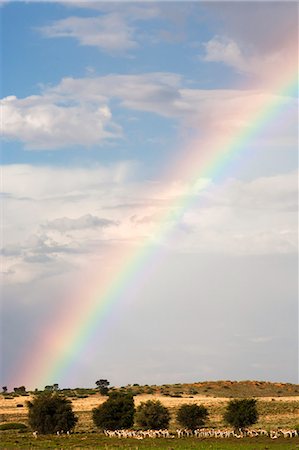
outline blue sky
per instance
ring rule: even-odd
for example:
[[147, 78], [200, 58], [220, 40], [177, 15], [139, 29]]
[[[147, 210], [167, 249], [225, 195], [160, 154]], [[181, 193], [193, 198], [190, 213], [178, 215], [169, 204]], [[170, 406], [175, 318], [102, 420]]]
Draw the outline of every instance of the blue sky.
[[[298, 105], [295, 97], [286, 95], [280, 113], [261, 129], [254, 140], [246, 142], [219, 177], [209, 180], [209, 186], [184, 214], [179, 224], [173, 224], [175, 238], [158, 244], [148, 224], [156, 224], [170, 203], [184, 195], [191, 181], [179, 168], [186, 160], [197, 161], [196, 154], [228, 130], [233, 135], [250, 126], [250, 111], [282, 95], [277, 87], [283, 84], [284, 75], [295, 73], [298, 57], [297, 4], [290, 2], [157, 2], [3, 2], [0, 6], [2, 37], [1, 100], [3, 111], [1, 159], [3, 180], [2, 206], [3, 210], [3, 367], [1, 382], [8, 385], [24, 347], [29, 349], [45, 324], [55, 327], [62, 294], [78, 275], [88, 271], [89, 264], [98, 268], [100, 279], [105, 277], [101, 261], [110, 258], [110, 247], [129, 248], [148, 239], [163, 247], [162, 269], [151, 275], [147, 291], [139, 293], [128, 311], [123, 307], [111, 326], [105, 328], [106, 348], [98, 348], [97, 339], [84, 355], [77, 355], [72, 376], [44, 381], [69, 385], [91, 385], [99, 376], [111, 379], [112, 384], [196, 381], [200, 379], [265, 379], [298, 382], [297, 346], [297, 215]], [[149, 311], [156, 308], [160, 306], [155, 345], [151, 344]], [[215, 314], [218, 332], [202, 344]], [[118, 355], [120, 343], [130, 355], [130, 370]], [[187, 355], [186, 368], [178, 367], [174, 348]], [[144, 324], [137, 343], [130, 330], [140, 321]], [[241, 326], [244, 301], [250, 318], [248, 327]], [[259, 307], [268, 318], [270, 304], [270, 319], [263, 322], [255, 312]], [[194, 313], [180, 321], [180, 311], [185, 307]], [[279, 320], [282, 309], [286, 318], [276, 330], [271, 325]], [[22, 379], [21, 370], [15, 383], [30, 385], [31, 379]], [[238, 362], [244, 352], [249, 356], [242, 370]], [[145, 372], [135, 355], [136, 349], [144, 358]], [[205, 325], [193, 319], [200, 316], [206, 310]], [[179, 325], [185, 335], [179, 339], [175, 331]], [[204, 329], [189, 334], [190, 326]], [[99, 359], [105, 362], [105, 373], [99, 373], [102, 369]], [[189, 293], [187, 301], [181, 298], [186, 289]], [[237, 320], [241, 324], [232, 330]]]

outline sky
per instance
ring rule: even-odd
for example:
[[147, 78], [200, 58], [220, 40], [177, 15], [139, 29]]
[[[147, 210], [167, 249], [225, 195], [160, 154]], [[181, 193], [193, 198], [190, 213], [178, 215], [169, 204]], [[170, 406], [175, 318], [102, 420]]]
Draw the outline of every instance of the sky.
[[1, 103], [2, 113], [1, 168], [2, 181], [1, 284], [1, 384], [11, 388], [22, 385], [32, 389], [55, 383], [62, 387], [93, 387], [99, 378], [109, 379], [111, 385], [180, 383], [207, 380], [263, 380], [298, 383], [298, 103], [295, 89], [298, 78], [298, 4], [294, 2], [127, 2], [77, 1], [33, 2], [1, 1]]

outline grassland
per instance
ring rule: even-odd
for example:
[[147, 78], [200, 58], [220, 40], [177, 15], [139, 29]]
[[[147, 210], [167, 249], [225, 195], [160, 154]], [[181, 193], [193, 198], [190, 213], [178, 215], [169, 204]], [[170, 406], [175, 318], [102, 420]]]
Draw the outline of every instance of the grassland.
[[145, 439], [142, 441], [137, 441], [133, 439], [127, 439], [107, 438], [97, 433], [77, 433], [68, 437], [44, 436], [34, 440], [31, 433], [21, 433], [3, 432], [1, 450], [12, 449], [78, 449], [83, 449], [90, 448], [108, 450], [124, 449], [129, 450], [150, 450], [154, 449], [169, 450], [189, 450], [193, 449], [202, 450], [265, 450], [269, 449], [278, 450], [299, 450], [299, 439], [288, 440], [281, 438], [273, 442], [268, 438], [258, 438], [254, 439], [246, 438], [241, 441], [230, 439], [223, 441], [211, 439], [205, 441], [194, 438], [174, 439]]
[[[299, 425], [299, 385], [259, 382], [213, 382], [156, 386], [140, 386], [136, 385], [117, 388], [121, 390], [131, 390], [135, 395], [135, 405], [153, 398], [159, 400], [171, 411], [171, 418], [170, 429], [175, 430], [178, 426], [175, 420], [176, 411], [182, 404], [189, 403], [203, 404], [207, 407], [210, 415], [207, 426], [220, 428], [225, 426], [221, 417], [230, 398], [255, 397], [258, 401], [259, 422], [255, 426], [268, 429], [287, 428], [293, 428]], [[175, 439], [159, 439], [138, 441], [129, 439], [123, 440], [107, 438], [100, 434], [93, 424], [91, 416], [92, 409], [107, 400], [95, 390], [89, 389], [63, 390], [72, 402], [73, 408], [79, 420], [74, 434], [68, 437], [40, 437], [35, 441], [31, 432], [13, 430], [0, 432], [1, 449], [36, 448], [83, 448], [117, 449], [122, 448], [135, 450], [140, 449], [201, 449], [205, 450], [248, 449], [257, 450], [270, 448], [299, 450], [299, 439], [286, 440], [282, 438], [274, 442], [267, 438], [243, 439], [242, 442], [233, 440], [218, 441], [210, 439], [207, 442], [189, 438], [182, 441]], [[28, 426], [26, 401], [32, 398], [31, 394], [25, 396], [8, 394], [0, 395], [0, 404], [1, 422], [21, 422]]]

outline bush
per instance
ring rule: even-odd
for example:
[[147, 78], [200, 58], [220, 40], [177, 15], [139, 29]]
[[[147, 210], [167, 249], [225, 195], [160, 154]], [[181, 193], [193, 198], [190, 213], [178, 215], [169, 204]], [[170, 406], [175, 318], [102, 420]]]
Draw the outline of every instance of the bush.
[[177, 420], [181, 426], [189, 429], [194, 430], [199, 427], [203, 426], [208, 416], [208, 412], [206, 408], [202, 405], [192, 404], [185, 404], [180, 407], [178, 411], [176, 416]]
[[14, 429], [23, 430], [27, 430], [27, 426], [24, 424], [22, 423], [10, 422], [8, 423], [4, 423], [0, 424], [0, 429], [1, 431], [8, 430], [16, 430]]
[[29, 414], [28, 417], [31, 428], [42, 434], [50, 434], [55, 433], [58, 431], [71, 431], [75, 426], [78, 420], [72, 410], [72, 406], [70, 401], [64, 397], [56, 393], [45, 393], [47, 394], [42, 394], [34, 398], [33, 402], [27, 402], [29, 410]]
[[136, 421], [138, 425], [144, 428], [149, 429], [160, 429], [167, 428], [169, 424], [170, 419], [170, 415], [168, 409], [162, 405], [161, 401], [152, 401], [150, 400], [146, 402], [142, 402], [138, 407], [136, 413]]
[[112, 430], [129, 428], [133, 426], [135, 409], [133, 395], [131, 394], [120, 392], [111, 392], [107, 401], [102, 404], [96, 408], [92, 409], [92, 415], [94, 424], [99, 428], [103, 430], [104, 429]]
[[248, 426], [252, 425], [258, 421], [258, 415], [256, 403], [257, 401], [254, 399], [244, 399], [238, 400], [236, 399], [229, 402], [223, 417], [225, 421], [236, 429], [241, 428], [241, 429]]

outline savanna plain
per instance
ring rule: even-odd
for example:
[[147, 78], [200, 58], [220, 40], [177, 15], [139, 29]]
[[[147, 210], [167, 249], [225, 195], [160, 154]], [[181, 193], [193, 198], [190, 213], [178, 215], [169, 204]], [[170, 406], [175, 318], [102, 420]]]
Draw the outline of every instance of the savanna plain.
[[[107, 449], [126, 449], [134, 450], [149, 449], [186, 450], [190, 449], [215, 450], [261, 450], [272, 449], [299, 450], [299, 437], [289, 439], [281, 437], [275, 440], [263, 436], [239, 439], [234, 438], [218, 439], [213, 438], [203, 439], [193, 437], [175, 438], [147, 438], [140, 440], [127, 438], [123, 439], [107, 437], [96, 428], [92, 420], [92, 409], [98, 406], [108, 398], [100, 395], [96, 389], [78, 389], [65, 389], [61, 392], [71, 400], [74, 412], [79, 419], [73, 434], [56, 436], [49, 435], [34, 437], [28, 425], [28, 411], [26, 401], [33, 399], [33, 393], [20, 394], [1, 394], [0, 401], [1, 424], [14, 423], [21, 423], [28, 428], [10, 430], [4, 429], [0, 431], [1, 449], [49, 449], [84, 449], [88, 448]], [[135, 406], [148, 400], [159, 400], [170, 410], [171, 418], [169, 429], [175, 435], [176, 428], [180, 428], [175, 419], [178, 408], [184, 404], [202, 404], [209, 410], [209, 417], [206, 428], [224, 429], [227, 425], [223, 421], [223, 414], [227, 404], [232, 398], [256, 398], [257, 402], [259, 421], [252, 428], [256, 429], [261, 428], [268, 430], [291, 429], [299, 429], [299, 386], [294, 384], [253, 381], [239, 382], [227, 381], [155, 386], [149, 386], [129, 385], [114, 389], [122, 391], [131, 391], [134, 395]]]

